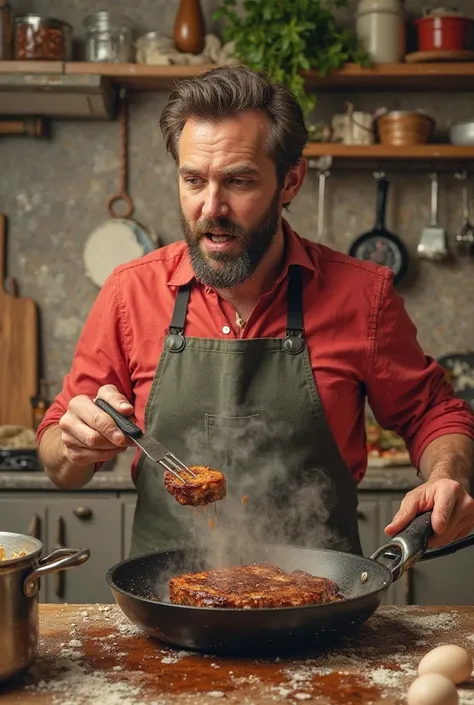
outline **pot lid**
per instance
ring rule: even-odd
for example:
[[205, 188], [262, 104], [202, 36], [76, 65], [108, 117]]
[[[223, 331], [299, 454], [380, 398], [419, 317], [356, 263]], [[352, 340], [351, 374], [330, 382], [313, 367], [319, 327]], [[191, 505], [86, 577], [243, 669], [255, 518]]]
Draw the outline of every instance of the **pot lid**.
[[357, 15], [366, 14], [364, 13], [377, 11], [382, 12], [389, 12], [399, 14], [404, 14], [403, 4], [402, 0], [360, 0], [357, 9]]
[[430, 9], [426, 9], [422, 12], [424, 17], [447, 17], [452, 16], [461, 17], [465, 17], [464, 13], [456, 8], [452, 7], [447, 7], [441, 6], [434, 8]]

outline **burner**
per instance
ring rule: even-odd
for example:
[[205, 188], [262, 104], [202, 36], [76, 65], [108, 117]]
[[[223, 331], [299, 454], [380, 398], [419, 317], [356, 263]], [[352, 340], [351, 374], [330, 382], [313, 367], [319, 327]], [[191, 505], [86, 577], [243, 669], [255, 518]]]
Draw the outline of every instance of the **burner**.
[[0, 448], [0, 471], [41, 471], [42, 469], [36, 449], [24, 448]]

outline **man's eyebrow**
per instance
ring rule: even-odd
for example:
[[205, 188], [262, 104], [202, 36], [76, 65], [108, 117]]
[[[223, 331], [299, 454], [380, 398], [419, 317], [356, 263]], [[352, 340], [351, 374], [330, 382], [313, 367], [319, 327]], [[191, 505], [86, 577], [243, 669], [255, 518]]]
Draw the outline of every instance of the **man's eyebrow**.
[[235, 165], [237, 166], [228, 167], [223, 170], [225, 175], [234, 175], [238, 174], [243, 175], [259, 175], [260, 171], [256, 167], [248, 165]]
[[[249, 165], [235, 165], [237, 166], [228, 167], [223, 170], [223, 174], [226, 176], [233, 175], [252, 175], [256, 176], [260, 175], [260, 171], [256, 167]], [[180, 176], [186, 175], [195, 176], [200, 176], [201, 174], [199, 169], [186, 164], [179, 168], [178, 172]]]
[[183, 174], [198, 176], [200, 175], [200, 170], [194, 167], [187, 165], [183, 165], [183, 166], [179, 168], [178, 172], [180, 176], [185, 175]]

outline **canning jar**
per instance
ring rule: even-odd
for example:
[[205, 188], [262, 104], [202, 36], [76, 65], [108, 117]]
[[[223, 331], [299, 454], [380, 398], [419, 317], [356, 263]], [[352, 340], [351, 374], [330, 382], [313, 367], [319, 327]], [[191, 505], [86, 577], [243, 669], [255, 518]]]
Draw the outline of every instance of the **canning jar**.
[[375, 63], [394, 63], [399, 62], [403, 59], [406, 49], [406, 26], [404, 12], [401, 0], [360, 0], [357, 10], [356, 18], [356, 30], [359, 41]]
[[133, 39], [132, 24], [128, 17], [113, 14], [105, 11], [101, 11], [88, 16], [84, 19], [84, 26], [86, 30], [86, 36], [85, 55], [86, 61], [95, 62], [120, 62], [125, 63], [133, 61]]
[[7, 0], [0, 0], [0, 60], [8, 60], [12, 58], [12, 44], [13, 32], [12, 28], [13, 24], [12, 19], [12, 10]]
[[14, 35], [15, 53], [15, 59], [22, 60], [28, 59], [62, 61], [68, 61], [72, 59], [72, 28], [70, 24], [59, 19], [43, 17], [36, 15], [27, 15], [15, 18], [15, 31]]

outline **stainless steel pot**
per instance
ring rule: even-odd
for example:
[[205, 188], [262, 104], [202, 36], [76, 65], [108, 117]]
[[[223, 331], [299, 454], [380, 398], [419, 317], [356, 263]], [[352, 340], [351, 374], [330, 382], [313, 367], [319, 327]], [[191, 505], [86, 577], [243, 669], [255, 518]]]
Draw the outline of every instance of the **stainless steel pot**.
[[[35, 538], [20, 534], [0, 531], [0, 548], [4, 549], [6, 558], [0, 561], [0, 683], [9, 680], [27, 670], [37, 658], [39, 639], [38, 601], [39, 579], [44, 575], [79, 565], [88, 560], [90, 553], [88, 549], [59, 549], [41, 559], [43, 544]], [[18, 556], [23, 551], [25, 555]]]

